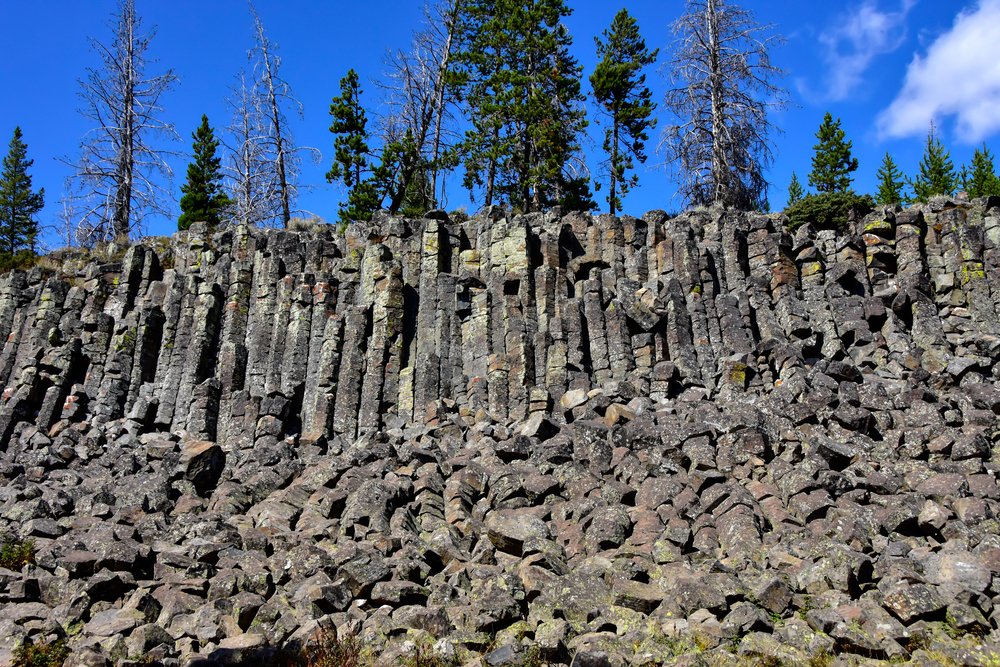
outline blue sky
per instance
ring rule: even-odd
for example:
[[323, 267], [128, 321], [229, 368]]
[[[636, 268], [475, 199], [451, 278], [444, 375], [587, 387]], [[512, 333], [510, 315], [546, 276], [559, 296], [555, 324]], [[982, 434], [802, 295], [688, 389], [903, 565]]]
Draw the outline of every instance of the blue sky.
[[[1000, 0], [863, 0], [844, 2], [802, 2], [798, 0], [745, 0], [742, 4], [787, 39], [773, 54], [773, 61], [785, 70], [790, 105], [772, 119], [784, 132], [775, 136], [776, 160], [769, 172], [772, 204], [782, 207], [793, 169], [805, 183], [817, 128], [826, 110], [841, 118], [860, 163], [854, 188], [871, 192], [882, 155], [888, 150], [908, 175], [916, 171], [930, 121], [935, 120], [957, 166], [969, 160], [973, 148], [985, 142], [996, 153], [1000, 145]], [[87, 38], [108, 41], [115, 0], [47, 0], [43, 2], [0, 0], [0, 41], [9, 57], [0, 60], [0, 150], [4, 152], [15, 125], [21, 125], [34, 162], [34, 184], [46, 187], [47, 205], [41, 216], [42, 224], [55, 224], [67, 169], [57, 158], [75, 158], [88, 123], [79, 115], [78, 81], [96, 60]], [[258, 9], [271, 39], [280, 46], [283, 74], [304, 106], [304, 117], [292, 119], [296, 142], [322, 150], [322, 162], [304, 165], [301, 183], [311, 188], [300, 198], [300, 208], [333, 221], [342, 191], [324, 180], [332, 154], [328, 109], [343, 74], [353, 66], [366, 82], [366, 104], [373, 114], [380, 110], [378, 89], [372, 81], [381, 75], [386, 50], [406, 47], [422, 14], [423, 0], [369, 0], [362, 2], [287, 0], [257, 0]], [[180, 82], [163, 101], [167, 118], [183, 139], [169, 147], [183, 154], [190, 150], [190, 135], [205, 112], [216, 129], [228, 123], [224, 101], [251, 44], [251, 24], [244, 0], [136, 0], [145, 28], [158, 28], [150, 51], [157, 60], [151, 71], [173, 68]], [[683, 3], [658, 0], [568, 0], [575, 13], [566, 21], [573, 35], [575, 52], [588, 76], [595, 62], [593, 40], [623, 5], [637, 18], [649, 46], [668, 50], [671, 25]], [[656, 153], [640, 172], [641, 186], [625, 199], [624, 211], [637, 215], [652, 208], [679, 209], [675, 185]], [[476, 207], [457, 183], [450, 189], [448, 207]], [[593, 125], [588, 150], [594, 174], [600, 157], [599, 127]], [[150, 220], [147, 233], [164, 234], [175, 230], [175, 219]], [[178, 196], [187, 158], [180, 154], [173, 162], [175, 175], [172, 191]], [[665, 88], [662, 73], [652, 68], [648, 77], [658, 100]], [[661, 127], [669, 121], [662, 109], [658, 110]]]

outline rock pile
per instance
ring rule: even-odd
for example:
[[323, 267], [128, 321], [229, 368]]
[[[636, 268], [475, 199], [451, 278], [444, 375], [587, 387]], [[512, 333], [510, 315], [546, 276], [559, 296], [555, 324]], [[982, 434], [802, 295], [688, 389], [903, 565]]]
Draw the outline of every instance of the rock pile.
[[199, 230], [133, 245], [120, 261], [73, 263], [0, 276], [0, 531], [35, 542], [34, 564], [0, 572], [0, 664], [23, 642], [65, 637], [73, 651], [67, 665], [125, 664], [143, 659], [169, 664], [263, 664], [273, 652], [330, 628], [385, 648], [386, 664], [417, 641], [443, 656], [483, 664], [645, 665], [670, 664], [819, 664], [836, 654], [846, 661], [913, 660], [917, 664], [989, 665], [1000, 657], [1000, 489], [996, 480], [1000, 390], [1000, 201], [989, 199], [877, 212], [846, 232], [805, 227], [785, 233], [781, 217], [703, 209], [670, 219], [659, 211], [635, 218], [486, 213], [469, 221], [385, 219], [347, 231]]

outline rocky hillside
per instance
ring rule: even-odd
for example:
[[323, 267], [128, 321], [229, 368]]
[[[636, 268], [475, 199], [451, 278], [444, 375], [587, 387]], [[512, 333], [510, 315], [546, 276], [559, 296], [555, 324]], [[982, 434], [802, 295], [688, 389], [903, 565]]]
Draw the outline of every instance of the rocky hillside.
[[0, 525], [12, 554], [27, 540], [35, 554], [0, 570], [0, 665], [23, 643], [65, 639], [72, 651], [66, 665], [102, 665], [144, 660], [167, 665], [262, 664], [325, 629], [360, 638], [390, 665], [417, 645], [456, 665], [828, 664], [894, 660], [919, 664], [996, 665], [1000, 653], [1000, 487], [997, 483], [1000, 391], [1000, 200], [941, 201], [917, 209], [880, 211], [845, 230], [785, 229], [781, 217], [703, 209], [670, 219], [660, 211], [633, 218], [486, 213], [466, 222], [385, 219], [338, 234], [330, 227], [295, 232], [237, 229], [142, 241], [116, 262], [68, 256], [0, 277]]

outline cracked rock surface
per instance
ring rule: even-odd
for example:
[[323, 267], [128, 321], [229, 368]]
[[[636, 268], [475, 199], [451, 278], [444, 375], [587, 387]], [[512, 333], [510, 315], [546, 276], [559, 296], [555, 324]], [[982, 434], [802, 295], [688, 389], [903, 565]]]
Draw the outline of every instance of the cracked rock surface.
[[210, 234], [198, 226], [169, 239], [147, 239], [108, 261], [70, 256], [0, 278], [0, 531], [35, 543], [35, 563], [0, 571], [0, 665], [24, 642], [64, 638], [73, 652], [66, 665], [109, 665], [144, 659], [171, 665], [263, 664], [277, 651], [330, 628], [385, 648], [386, 664], [412, 641], [472, 665], [519, 665], [529, 657], [552, 665], [765, 664], [996, 664], [1000, 659], [1000, 430], [1000, 199], [938, 200], [919, 208], [880, 211], [844, 230], [784, 229], [782, 217], [712, 209], [643, 218], [546, 214], [510, 217], [495, 208], [461, 224], [434, 213], [424, 220], [378, 219], [338, 235], [330, 227], [298, 232], [233, 228]]

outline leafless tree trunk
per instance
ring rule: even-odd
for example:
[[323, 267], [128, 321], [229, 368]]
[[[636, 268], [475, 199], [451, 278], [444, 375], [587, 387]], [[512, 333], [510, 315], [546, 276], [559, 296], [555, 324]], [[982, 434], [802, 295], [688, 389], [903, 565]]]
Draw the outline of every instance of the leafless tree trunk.
[[767, 34], [771, 27], [758, 25], [750, 12], [725, 0], [688, 0], [686, 13], [674, 23], [675, 49], [669, 72], [673, 87], [666, 95], [666, 105], [678, 120], [667, 127], [661, 144], [682, 179], [680, 194], [692, 205], [720, 203], [747, 209], [764, 207], [768, 188], [763, 172], [773, 159], [770, 135], [775, 128], [768, 118], [768, 110], [784, 107], [785, 92], [773, 82], [784, 73], [770, 63], [769, 50], [781, 38]]
[[74, 198], [69, 193], [72, 186], [71, 179], [67, 179], [65, 190], [65, 194], [60, 198], [60, 211], [58, 217], [57, 235], [65, 248], [70, 248], [75, 245], [78, 225], [78, 217]]
[[[388, 141], [411, 132], [422, 160], [429, 170], [429, 198], [436, 207], [439, 201], [438, 186], [442, 164], [442, 155], [450, 147], [457, 135], [448, 127], [453, 119], [452, 108], [455, 98], [448, 84], [447, 75], [455, 46], [457, 22], [460, 9], [460, 0], [442, 0], [438, 4], [426, 7], [424, 28], [415, 34], [410, 52], [397, 51], [387, 58], [386, 104], [393, 110], [385, 124], [384, 138]], [[393, 194], [392, 203], [397, 207], [414, 176], [405, 169], [399, 181], [401, 192]], [[411, 165], [410, 172], [416, 169], [418, 165]]]
[[269, 125], [267, 139], [270, 144], [267, 152], [273, 157], [273, 168], [280, 192], [281, 220], [286, 227], [290, 220], [298, 190], [296, 182], [299, 169], [299, 153], [304, 150], [319, 153], [315, 149], [294, 147], [285, 110], [288, 105], [293, 106], [298, 114], [302, 116], [302, 105], [291, 93], [290, 85], [280, 77], [280, 59], [275, 52], [276, 47], [266, 36], [262, 22], [251, 1], [250, 11], [254, 21], [256, 44], [250, 55], [254, 62], [256, 82], [263, 96], [265, 115]]
[[269, 122], [265, 115], [266, 102], [255, 88], [248, 85], [246, 73], [240, 73], [237, 86], [228, 101], [232, 112], [232, 117], [224, 143], [228, 155], [224, 163], [224, 169], [228, 178], [232, 203], [226, 213], [226, 218], [229, 223], [256, 226], [265, 226], [278, 220], [283, 211], [280, 185], [274, 167], [275, 161], [273, 156], [268, 154]]
[[113, 22], [113, 38], [108, 46], [92, 38], [91, 42], [101, 61], [100, 68], [90, 68], [81, 84], [84, 107], [80, 112], [97, 125], [83, 139], [79, 161], [74, 164], [76, 198], [80, 201], [80, 230], [85, 241], [92, 242], [110, 238], [127, 239], [132, 230], [141, 230], [141, 223], [150, 213], [170, 214], [165, 205], [170, 196], [157, 177], [171, 178], [172, 172], [164, 157], [168, 153], [149, 144], [151, 136], [165, 134], [172, 139], [177, 137], [173, 127], [159, 118], [161, 113], [160, 98], [177, 79], [172, 70], [153, 77], [146, 76], [147, 51], [155, 31], [142, 35], [133, 0], [121, 0]]

